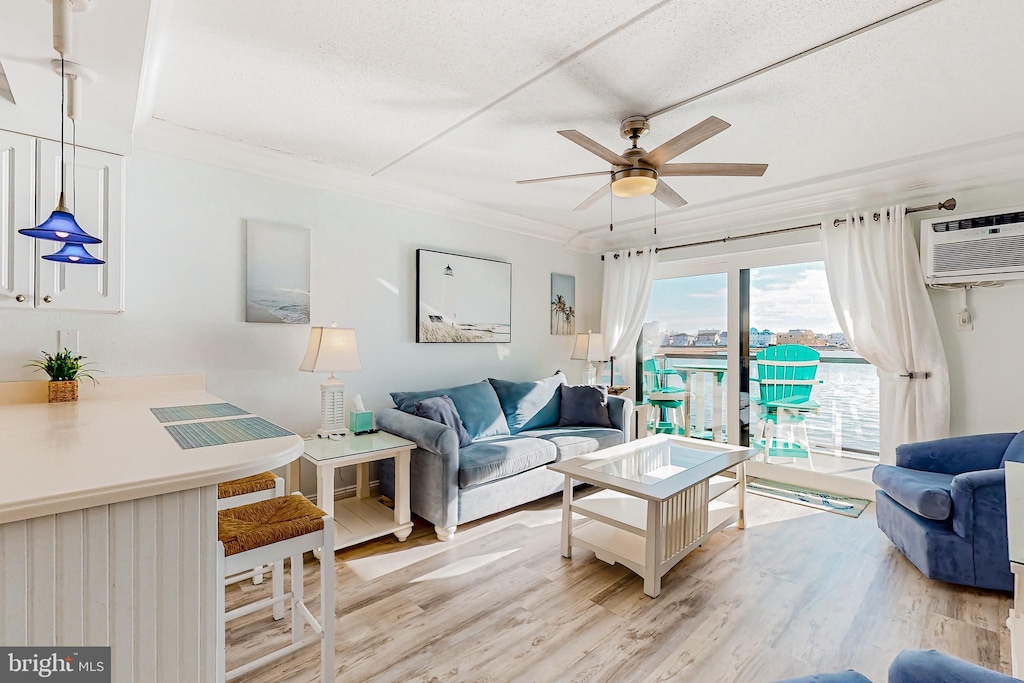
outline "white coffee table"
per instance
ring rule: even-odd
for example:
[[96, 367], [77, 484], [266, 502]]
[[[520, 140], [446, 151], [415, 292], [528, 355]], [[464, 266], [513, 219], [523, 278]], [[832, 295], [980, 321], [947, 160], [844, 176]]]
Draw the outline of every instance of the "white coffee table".
[[[585, 548], [594, 552], [598, 558], [610, 564], [619, 563], [643, 577], [645, 595], [659, 596], [662, 577], [684, 557], [713, 534], [734, 523], [742, 530], [744, 523], [745, 462], [755, 454], [755, 449], [685, 437], [658, 435], [548, 465], [550, 469], [565, 474], [561, 546], [562, 556], [569, 558], [573, 547]], [[579, 499], [573, 497], [573, 480], [594, 485], [604, 490]], [[717, 499], [731, 488], [737, 488], [737, 504], [729, 504]], [[585, 520], [574, 526], [573, 513], [584, 516]], [[731, 469], [735, 469], [735, 477], [718, 476]]]
[[[348, 435], [336, 440], [314, 437], [305, 440], [303, 458], [317, 467], [317, 505], [335, 520], [335, 550], [393, 533], [401, 541], [406, 541], [412, 530], [409, 495], [409, 474], [411, 450], [416, 447], [415, 443], [383, 431], [375, 434]], [[370, 495], [369, 474], [369, 462], [395, 458], [395, 487], [394, 510], [390, 509]], [[334, 494], [335, 469], [350, 465], [356, 465], [356, 496], [335, 501]]]

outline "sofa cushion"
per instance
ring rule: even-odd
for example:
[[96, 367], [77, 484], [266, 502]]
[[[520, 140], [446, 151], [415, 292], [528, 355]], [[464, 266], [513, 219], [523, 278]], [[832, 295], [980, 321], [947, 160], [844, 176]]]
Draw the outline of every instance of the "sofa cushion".
[[525, 430], [520, 432], [520, 436], [544, 439], [554, 444], [558, 452], [558, 461], [582, 455], [623, 443], [623, 434], [620, 430], [614, 429], [587, 427], [552, 427], [543, 429]]
[[1004, 468], [1007, 461], [1018, 462], [1024, 462], [1024, 430], [1015, 436], [1006, 449], [999, 466]]
[[925, 518], [937, 521], [947, 520], [951, 516], [952, 508], [951, 486], [954, 475], [932, 472], [928, 472], [888, 465], [877, 465], [872, 474], [873, 481], [894, 500], [909, 510]]
[[415, 407], [416, 416], [431, 420], [455, 430], [458, 437], [460, 447], [465, 447], [471, 445], [473, 441], [465, 428], [457, 409], [449, 396], [443, 395], [438, 397], [429, 398], [416, 402]]
[[477, 383], [448, 388], [413, 392], [394, 392], [390, 394], [399, 410], [414, 415], [416, 401], [443, 395], [449, 396], [454, 404], [468, 433], [473, 440], [495, 436], [510, 435], [509, 429], [496, 394], [490, 383], [485, 380]]
[[560, 416], [557, 423], [559, 427], [572, 426], [588, 426], [609, 428], [613, 427], [608, 414], [608, 395], [606, 386], [581, 385], [577, 386], [562, 385], [558, 388], [561, 394]]
[[553, 444], [545, 440], [517, 436], [476, 441], [459, 452], [459, 488], [467, 488], [505, 478], [556, 461], [557, 451]]
[[523, 430], [552, 426], [558, 423], [561, 398], [559, 387], [567, 382], [565, 375], [560, 371], [551, 377], [535, 381], [516, 382], [492, 378], [488, 380], [497, 394], [511, 434], [515, 434]]

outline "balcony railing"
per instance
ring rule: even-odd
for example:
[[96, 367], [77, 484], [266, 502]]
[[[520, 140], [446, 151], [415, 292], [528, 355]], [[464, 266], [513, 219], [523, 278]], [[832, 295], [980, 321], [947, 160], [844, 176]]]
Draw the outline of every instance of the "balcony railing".
[[[818, 413], [807, 416], [806, 423], [811, 448], [819, 452], [856, 457], [877, 458], [879, 412], [877, 375], [869, 362], [849, 351], [822, 348], [817, 378], [823, 381], [812, 390], [812, 398], [822, 406]], [[655, 354], [659, 367], [726, 366], [726, 352], [724, 348], [709, 347], [700, 349], [672, 347], [660, 347]], [[698, 375], [701, 386], [696, 386], [694, 391], [703, 391], [708, 398], [713, 394], [712, 376]], [[756, 375], [756, 349], [751, 354], [751, 393], [757, 392]], [[727, 387], [723, 385], [722, 416], [723, 424], [728, 424], [726, 416], [728, 409]], [[705, 422], [710, 424], [712, 407], [710, 400], [704, 400]], [[755, 428], [757, 415], [751, 410], [751, 431]], [[649, 387], [644, 385], [643, 390], [645, 399]]]

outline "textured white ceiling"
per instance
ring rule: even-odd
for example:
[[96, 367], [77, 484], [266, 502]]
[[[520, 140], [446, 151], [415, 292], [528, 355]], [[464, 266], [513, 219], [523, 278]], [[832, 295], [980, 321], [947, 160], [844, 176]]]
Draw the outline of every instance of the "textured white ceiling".
[[[133, 124], [146, 39], [150, 0], [93, 0], [90, 11], [73, 14], [73, 53], [68, 59], [85, 65], [99, 75], [97, 82], [83, 88], [83, 119], [79, 129], [79, 142], [101, 146], [110, 136], [99, 136], [98, 131], [122, 131], [128, 141]], [[0, 4], [0, 56], [13, 98], [0, 98], [0, 126], [22, 131], [26, 124], [41, 119], [47, 123], [29, 132], [49, 137], [59, 137], [60, 83], [49, 62], [59, 56], [53, 48], [51, 5], [44, 0], [8, 0]]]
[[[449, 195], [481, 206], [598, 236], [608, 226], [609, 200], [576, 214], [571, 209], [601, 184], [596, 178], [518, 187], [516, 179], [605, 169], [604, 162], [555, 134], [558, 129], [575, 128], [617, 151], [627, 146], [618, 136], [618, 121], [628, 115], [649, 113], [914, 5], [920, 0], [735, 0], [728, 2], [673, 0], [497, 3], [468, 0], [441, 2], [307, 0], [299, 4], [272, 0], [176, 0], [163, 57], [153, 116], [170, 123], [329, 164], [368, 176], [381, 168], [379, 179]], [[1024, 131], [1020, 71], [1024, 63], [1024, 2], [1017, 0], [944, 0], [898, 20], [652, 120], [652, 132], [641, 143], [649, 149], [712, 114], [731, 122], [732, 128], [680, 157], [678, 161], [768, 162], [770, 167], [764, 178], [678, 178], [667, 181], [691, 203], [674, 215], [733, 200], [955, 146]], [[649, 221], [653, 198], [614, 201], [615, 222]]]

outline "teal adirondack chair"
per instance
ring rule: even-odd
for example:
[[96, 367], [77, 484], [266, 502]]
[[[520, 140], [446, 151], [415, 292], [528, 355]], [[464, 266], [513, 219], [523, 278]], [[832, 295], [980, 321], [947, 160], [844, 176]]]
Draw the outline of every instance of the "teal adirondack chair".
[[[689, 423], [690, 404], [691, 394], [681, 387], [667, 386], [668, 375], [677, 374], [674, 370], [659, 368], [656, 358], [650, 358], [643, 361], [643, 371], [645, 384], [648, 390], [648, 402], [655, 408], [654, 423], [647, 426], [656, 433], [667, 433], [688, 436], [690, 432]], [[671, 420], [662, 419], [668, 417], [674, 418]]]
[[[754, 443], [762, 449], [767, 459], [771, 457], [791, 457], [808, 458], [813, 470], [813, 462], [810, 458], [810, 446], [805, 425], [806, 415], [819, 411], [820, 405], [811, 399], [812, 388], [821, 381], [815, 378], [821, 356], [816, 350], [800, 345], [780, 345], [766, 348], [757, 354], [759, 395], [753, 401], [759, 406], [761, 414]], [[789, 438], [784, 440], [782, 432], [787, 427], [789, 432]]]

